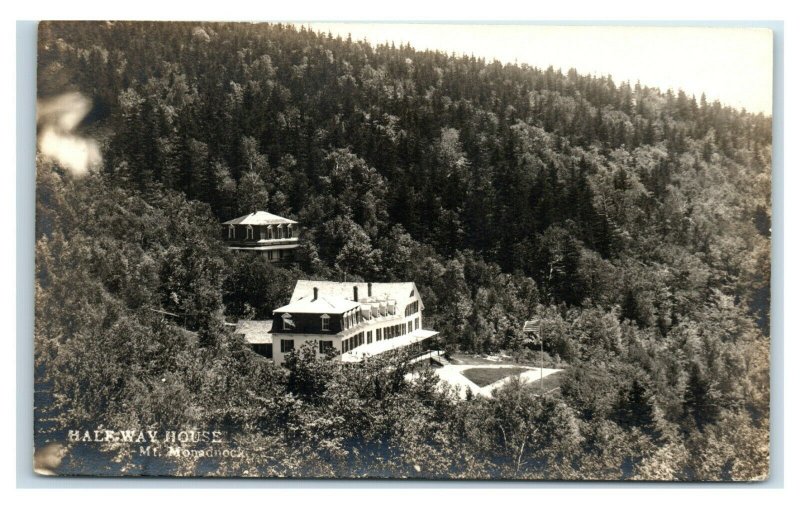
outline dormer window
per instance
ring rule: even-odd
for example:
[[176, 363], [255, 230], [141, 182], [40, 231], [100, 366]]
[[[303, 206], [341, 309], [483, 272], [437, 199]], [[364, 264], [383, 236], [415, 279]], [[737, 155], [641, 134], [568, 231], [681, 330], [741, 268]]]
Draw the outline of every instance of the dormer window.
[[268, 239], [273, 239], [273, 232], [272, 225], [270, 225], [267, 227], [267, 231]]
[[330, 319], [329, 315], [325, 314], [324, 313], [321, 317], [321, 330], [324, 331], [329, 331], [330, 329]]
[[291, 315], [289, 313], [285, 313], [281, 316], [283, 324], [283, 330], [294, 330], [295, 326], [295, 324], [293, 320]]
[[252, 240], [254, 235], [253, 227], [251, 225], [247, 225], [246, 230], [246, 240]]
[[228, 230], [228, 239], [235, 239], [235, 226], [233, 225], [229, 225]]
[[291, 225], [287, 225], [286, 227], [287, 231], [287, 238], [292, 238], [293, 236], [292, 227]]

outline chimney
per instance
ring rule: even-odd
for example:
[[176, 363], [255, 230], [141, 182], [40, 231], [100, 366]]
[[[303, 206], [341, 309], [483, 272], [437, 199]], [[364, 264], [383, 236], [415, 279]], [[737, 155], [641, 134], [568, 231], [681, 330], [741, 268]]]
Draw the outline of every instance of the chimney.
[[372, 282], [368, 282], [368, 297], [372, 297]]
[[316, 301], [318, 297], [318, 289], [319, 288], [315, 287], [313, 289], [313, 300], [311, 301]]
[[358, 296], [358, 287], [359, 286], [355, 285], [353, 287], [353, 293], [354, 301], [357, 302], [359, 301]]

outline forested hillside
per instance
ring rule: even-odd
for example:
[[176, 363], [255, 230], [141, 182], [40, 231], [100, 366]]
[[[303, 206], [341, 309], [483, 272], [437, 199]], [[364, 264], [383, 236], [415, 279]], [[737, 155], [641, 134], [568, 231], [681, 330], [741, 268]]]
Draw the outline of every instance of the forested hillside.
[[[103, 165], [77, 179], [44, 156], [37, 159], [37, 383], [53, 398], [52, 411], [36, 424], [56, 438], [67, 427], [193, 426], [225, 428], [250, 450], [265, 451], [241, 463], [179, 462], [184, 473], [230, 475], [379, 476], [635, 479], [763, 479], [768, 469], [771, 119], [685, 95], [597, 77], [399, 47], [377, 46], [282, 25], [252, 24], [58, 23], [40, 24], [39, 97], [78, 91], [95, 104], [80, 131], [101, 143]], [[393, 370], [379, 364], [363, 368], [318, 362], [299, 354], [285, 374], [224, 332], [222, 318], [263, 317], [285, 302], [297, 278], [416, 282], [426, 304], [426, 327], [437, 329], [450, 349], [532, 356], [523, 343], [522, 321], [540, 317], [548, 362], [569, 367], [559, 396], [537, 397], [523, 386], [507, 385], [495, 399], [458, 403], [437, 391], [430, 376], [408, 382], [402, 364]], [[298, 264], [276, 268], [262, 258], [231, 254], [220, 244], [218, 223], [254, 209], [266, 210], [301, 222], [302, 240]], [[132, 473], [149, 471], [140, 458], [122, 457]]]

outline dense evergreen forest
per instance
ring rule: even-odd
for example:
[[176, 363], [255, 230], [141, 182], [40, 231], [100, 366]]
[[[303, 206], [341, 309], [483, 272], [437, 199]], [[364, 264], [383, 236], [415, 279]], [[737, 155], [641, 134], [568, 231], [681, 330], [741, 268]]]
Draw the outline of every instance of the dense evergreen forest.
[[[101, 143], [103, 164], [79, 179], [45, 156], [37, 157], [36, 327], [37, 398], [49, 409], [36, 419], [40, 435], [63, 441], [63, 430], [104, 428], [225, 429], [235, 443], [251, 452], [244, 461], [164, 460], [171, 472], [194, 475], [575, 479], [761, 479], [768, 475], [771, 119], [684, 94], [557, 70], [350, 40], [286, 25], [252, 24], [67, 23], [41, 23], [38, 80], [40, 98], [79, 91], [95, 104], [79, 131]], [[297, 278], [416, 282], [425, 302], [426, 328], [437, 329], [448, 349], [537, 359], [521, 331], [524, 319], [541, 319], [546, 363], [567, 369], [560, 393], [540, 397], [523, 384], [509, 383], [491, 399], [458, 400], [438, 389], [432, 372], [409, 381], [405, 362], [394, 358], [358, 367], [317, 360], [301, 350], [283, 371], [225, 332], [224, 320], [264, 317], [286, 301]], [[221, 244], [219, 223], [256, 209], [295, 219], [302, 224], [302, 244], [296, 264], [277, 268], [258, 256], [234, 255]], [[88, 464], [75, 444], [64, 471], [92, 473], [152, 473], [157, 461], [108, 443], [104, 471]]]

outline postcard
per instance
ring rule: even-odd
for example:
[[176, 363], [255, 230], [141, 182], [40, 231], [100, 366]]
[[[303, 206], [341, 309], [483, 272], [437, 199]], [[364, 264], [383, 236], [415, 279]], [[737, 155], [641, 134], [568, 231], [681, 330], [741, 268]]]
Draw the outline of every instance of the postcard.
[[772, 31], [754, 28], [348, 23], [86, 22], [44, 21], [39, 24], [37, 90], [34, 468], [40, 475], [475, 480], [754, 481], [769, 477], [772, 88]]

